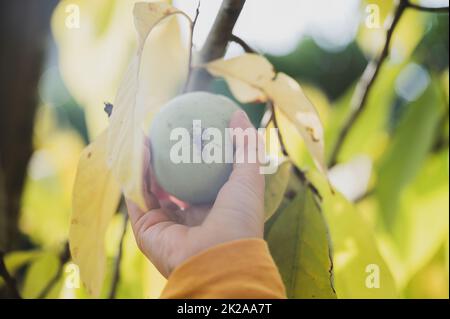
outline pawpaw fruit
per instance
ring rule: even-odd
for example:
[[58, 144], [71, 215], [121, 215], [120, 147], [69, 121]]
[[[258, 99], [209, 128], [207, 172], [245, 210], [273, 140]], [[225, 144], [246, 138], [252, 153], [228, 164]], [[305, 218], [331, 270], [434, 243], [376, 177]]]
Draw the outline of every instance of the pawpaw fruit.
[[[225, 147], [232, 147], [232, 141], [226, 136], [232, 114], [239, 109], [235, 102], [223, 96], [204, 92], [194, 92], [185, 94], [177, 97], [168, 102], [154, 117], [150, 129], [151, 153], [151, 165], [158, 184], [168, 193], [180, 200], [193, 204], [208, 204], [214, 202], [218, 193], [231, 174], [233, 163], [225, 158]], [[218, 139], [211, 137], [205, 140], [204, 132], [213, 127], [216, 132], [220, 131], [222, 144], [218, 143]], [[205, 160], [201, 155], [208, 153], [218, 160], [220, 148], [222, 161]], [[188, 148], [182, 148], [186, 143], [190, 143]], [[181, 160], [181, 158], [189, 158], [188, 162]], [[201, 131], [197, 126], [201, 122]], [[204, 152], [207, 146], [210, 152]], [[198, 160], [200, 155], [201, 159], [200, 164]]]

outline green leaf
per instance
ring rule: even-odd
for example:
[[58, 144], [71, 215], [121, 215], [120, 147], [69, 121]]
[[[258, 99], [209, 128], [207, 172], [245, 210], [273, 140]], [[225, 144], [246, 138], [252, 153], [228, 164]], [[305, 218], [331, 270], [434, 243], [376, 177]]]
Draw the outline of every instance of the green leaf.
[[280, 205], [283, 199], [286, 190], [288, 185], [292, 165], [288, 160], [279, 165], [277, 172], [275, 174], [271, 174], [265, 175], [265, 219], [268, 220], [276, 211]]
[[[58, 257], [53, 253], [47, 252], [49, 253], [44, 253], [32, 263], [28, 269], [26, 274], [22, 292], [22, 296], [25, 298], [37, 298], [41, 292], [47, 285], [57, 273], [59, 266], [60, 261]], [[61, 287], [61, 282], [60, 284], [55, 285], [46, 297], [51, 298], [57, 298], [59, 291]]]
[[279, 269], [287, 290], [288, 298], [337, 298], [333, 287], [332, 264], [330, 257], [330, 247], [327, 227], [320, 208], [314, 196], [308, 188], [303, 187], [298, 193], [296, 198], [282, 211], [277, 215], [274, 223], [267, 234], [267, 238], [272, 255]]
[[5, 257], [5, 264], [10, 274], [14, 274], [18, 269], [31, 262], [42, 254], [42, 252], [38, 250], [32, 250], [28, 251], [16, 251], [8, 253]]
[[424, 93], [421, 97], [414, 102], [410, 104], [396, 131], [394, 138], [381, 163], [378, 169], [379, 173], [377, 191], [381, 212], [388, 230], [392, 230], [396, 221], [396, 213], [398, 209], [400, 196], [403, 190], [415, 177], [422, 166], [429, 151], [433, 144], [436, 132], [436, 128], [441, 118], [443, 101], [441, 101], [439, 89], [433, 83]]
[[[331, 240], [333, 244], [333, 271], [335, 282], [335, 288], [339, 298], [397, 298], [397, 289], [391, 271], [380, 253], [375, 236], [374, 232], [364, 219], [360, 212], [340, 194], [332, 191], [327, 181], [317, 173], [311, 173], [308, 177], [318, 189], [323, 198], [322, 205], [322, 209], [329, 228]], [[376, 267], [379, 281], [379, 288], [373, 288], [365, 283], [370, 277], [370, 269], [375, 266]]]
[[[14, 251], [6, 254], [4, 259], [5, 265], [10, 275], [14, 277], [17, 271], [31, 262], [42, 254], [42, 252], [38, 250], [32, 250], [28, 251]], [[0, 287], [5, 283], [2, 277], [0, 277]]]
[[390, 246], [400, 263], [395, 275], [401, 287], [407, 285], [409, 280], [422, 268], [428, 263], [448, 239], [449, 223], [449, 203], [448, 199], [449, 189], [448, 160], [448, 151], [436, 154], [429, 157], [418, 175], [410, 185], [403, 192], [400, 199], [400, 206], [397, 217], [399, 222], [395, 226], [391, 236], [386, 238], [393, 241]]

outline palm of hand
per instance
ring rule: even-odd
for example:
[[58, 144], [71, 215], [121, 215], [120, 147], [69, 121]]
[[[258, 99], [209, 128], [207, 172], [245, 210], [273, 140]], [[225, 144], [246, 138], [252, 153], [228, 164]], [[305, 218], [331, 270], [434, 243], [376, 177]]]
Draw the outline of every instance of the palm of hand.
[[[229, 180], [222, 188], [212, 206], [188, 206], [168, 196], [161, 190], [151, 177], [151, 168], [147, 165], [144, 171], [144, 187], [147, 207], [160, 207], [144, 213], [137, 205], [127, 200], [127, 205], [131, 223], [138, 246], [164, 276], [168, 277], [173, 270], [188, 258], [218, 244], [245, 238], [262, 238], [264, 221], [264, 176], [259, 173], [259, 163], [235, 164]], [[247, 117], [237, 112], [230, 123], [232, 127], [239, 127], [244, 128], [252, 127]], [[152, 181], [152, 185], [148, 185], [145, 181]], [[143, 161], [149, 163], [149, 157]], [[146, 154], [150, 154], [148, 149]]]

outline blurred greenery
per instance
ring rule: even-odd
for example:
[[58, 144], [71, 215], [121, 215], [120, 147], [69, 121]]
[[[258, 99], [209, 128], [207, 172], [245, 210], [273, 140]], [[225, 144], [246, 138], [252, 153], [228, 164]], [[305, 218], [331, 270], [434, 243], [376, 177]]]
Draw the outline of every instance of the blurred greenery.
[[[317, 207], [311, 192], [304, 189], [289, 203], [285, 201], [269, 222], [271, 228], [267, 235], [271, 250], [285, 280], [291, 297], [334, 297], [334, 293], [321, 281], [328, 276], [328, 249], [333, 251], [334, 286], [338, 298], [449, 298], [449, 163], [448, 133], [449, 65], [448, 15], [407, 11], [394, 35], [391, 56], [384, 65], [368, 99], [365, 111], [354, 125], [338, 158], [339, 163], [346, 163], [360, 155], [368, 156], [373, 164], [370, 181], [362, 191], [366, 195], [354, 202], [338, 193], [333, 193], [328, 183], [314, 171], [311, 159], [301, 139], [280, 114], [280, 128], [293, 162], [307, 171], [323, 197], [322, 207]], [[8, 253], [5, 260], [9, 271], [18, 279], [20, 291], [27, 298], [36, 298], [61, 266], [59, 256], [67, 239], [71, 209], [72, 188], [79, 155], [86, 144], [107, 125], [107, 118], [103, 111], [103, 102], [112, 100], [125, 66], [135, 45], [130, 9], [134, 1], [80, 1], [73, 1], [82, 7], [88, 32], [66, 30], [61, 19], [66, 1], [60, 3], [53, 17], [53, 42], [48, 46], [47, 69], [41, 77], [39, 92], [41, 99], [34, 127], [34, 153], [30, 162], [21, 207], [20, 227], [27, 243], [22, 249]], [[277, 69], [297, 79], [320, 113], [325, 128], [327, 153], [331, 149], [350, 110], [350, 103], [354, 89], [367, 63], [381, 49], [384, 31], [380, 29], [368, 29], [362, 24], [354, 40], [345, 47], [332, 50], [323, 48], [310, 37], [303, 38], [294, 50], [285, 56], [267, 56]], [[158, 297], [166, 281], [138, 250], [129, 226], [124, 241], [117, 298]], [[101, 297], [107, 298], [112, 279], [117, 251], [124, 220], [118, 213], [107, 230], [107, 273]], [[71, 274], [64, 270], [61, 277], [46, 297], [89, 298], [83, 287], [73, 289], [64, 284]], [[381, 286], [378, 290], [365, 287], [366, 266], [374, 263], [380, 267]], [[265, 111], [265, 105], [241, 105], [258, 127]], [[213, 80], [210, 90], [233, 98], [224, 80]], [[416, 88], [418, 78], [404, 75], [411, 66], [419, 66], [425, 80], [422, 88]], [[392, 9], [392, 1], [378, 1], [382, 21]], [[0, 278], [0, 295], [5, 283]], [[401, 87], [409, 90], [405, 98]], [[296, 273], [289, 272], [293, 263]]]
[[278, 71], [286, 73], [297, 79], [302, 83], [307, 83], [315, 86], [324, 92], [330, 100], [334, 101], [350, 88], [353, 83], [358, 80], [364, 69], [367, 63], [367, 59], [357, 44], [358, 43], [352, 42], [344, 48], [338, 51], [328, 51], [321, 48], [311, 37], [303, 40], [295, 50], [286, 56], [270, 56], [268, 57]]

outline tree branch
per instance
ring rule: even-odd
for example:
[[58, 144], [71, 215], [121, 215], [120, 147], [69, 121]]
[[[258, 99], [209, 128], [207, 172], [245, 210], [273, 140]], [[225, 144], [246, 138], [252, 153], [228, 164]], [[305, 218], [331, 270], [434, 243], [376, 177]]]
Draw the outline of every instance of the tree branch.
[[12, 277], [8, 271], [4, 261], [4, 255], [5, 255], [3, 251], [0, 251], [0, 275], [3, 279], [5, 283], [5, 284], [9, 291], [12, 298], [17, 299], [21, 299], [20, 293], [19, 292], [17, 288], [15, 279]]
[[336, 143], [331, 153], [329, 163], [329, 167], [335, 166], [338, 157], [345, 140], [354, 124], [362, 113], [365, 108], [367, 100], [370, 94], [372, 88], [379, 74], [381, 68], [389, 55], [390, 47], [392, 36], [399, 21], [408, 5], [408, 0], [401, 0], [396, 9], [390, 24], [387, 28], [385, 44], [379, 57], [371, 61], [366, 68], [356, 88], [351, 104], [351, 108], [352, 112], [346, 121], [339, 135]]
[[381, 68], [389, 55], [392, 36], [405, 10], [409, 8], [426, 12], [448, 12], [450, 7], [424, 7], [410, 2], [410, 0], [400, 0], [400, 1], [395, 10], [393, 18], [388, 28], [387, 27], [386, 40], [383, 49], [380, 55], [377, 59], [371, 61], [366, 68], [356, 88], [352, 101], [352, 112], [342, 128], [335, 145], [331, 153], [329, 163], [329, 167], [333, 166], [337, 163], [337, 159], [340, 151], [351, 129], [365, 108], [368, 97], [375, 82], [379, 74]]
[[183, 89], [183, 93], [186, 93], [188, 89], [190, 83], [191, 77], [193, 70], [193, 66], [194, 44], [194, 33], [195, 29], [200, 13], [201, 0], [199, 0], [197, 6], [194, 19], [192, 21], [190, 28], [191, 34], [190, 39], [189, 50], [189, 54], [188, 69], [189, 67], [187, 79]]
[[[202, 49], [199, 54], [200, 63], [206, 63], [224, 56], [235, 24], [242, 10], [246, 0], [223, 0], [221, 7], [212, 28]], [[192, 72], [190, 81], [187, 91], [206, 90], [212, 77], [207, 71], [202, 68], [196, 68], [194, 72]]]
[[123, 228], [120, 240], [117, 257], [116, 258], [113, 277], [110, 291], [109, 295], [109, 299], [115, 299], [116, 297], [118, 284], [120, 280], [120, 272], [121, 262], [123, 254], [123, 245], [128, 223], [128, 214], [129, 213], [125, 212], [123, 213], [124, 217], [124, 221]]

